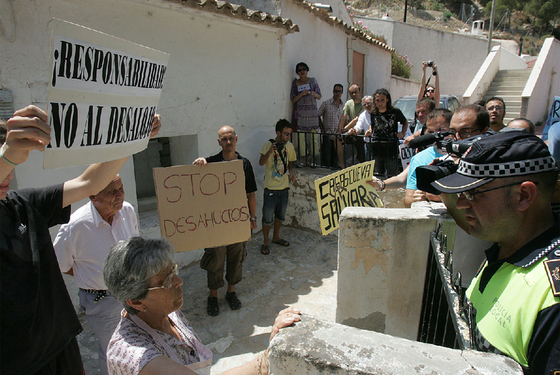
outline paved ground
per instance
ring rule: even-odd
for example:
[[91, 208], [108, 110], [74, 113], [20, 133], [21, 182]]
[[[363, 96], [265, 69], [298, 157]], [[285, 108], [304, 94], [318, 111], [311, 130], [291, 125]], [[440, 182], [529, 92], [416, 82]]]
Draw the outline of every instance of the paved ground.
[[[211, 317], [206, 314], [206, 299], [207, 295], [205, 271], [201, 270], [197, 262], [181, 269], [180, 274], [184, 281], [183, 289], [185, 294], [183, 310], [202, 342], [212, 349], [214, 356], [212, 373], [217, 374], [250, 360], [267, 347], [270, 329], [277, 312], [288, 305], [295, 306], [305, 313], [334, 323], [335, 317], [337, 273], [337, 237], [332, 235], [324, 237], [317, 233], [287, 228], [282, 228], [282, 236], [292, 244], [288, 247], [271, 244], [271, 254], [267, 256], [260, 254], [260, 246], [262, 242], [262, 232], [257, 233], [248, 244], [248, 256], [244, 266], [244, 279], [236, 288], [243, 305], [241, 310], [231, 311], [223, 297], [225, 289], [219, 291], [220, 316]], [[97, 351], [94, 338], [84, 318], [83, 313], [79, 313], [85, 331], [78, 337], [87, 374], [98, 374], [97, 361]]]

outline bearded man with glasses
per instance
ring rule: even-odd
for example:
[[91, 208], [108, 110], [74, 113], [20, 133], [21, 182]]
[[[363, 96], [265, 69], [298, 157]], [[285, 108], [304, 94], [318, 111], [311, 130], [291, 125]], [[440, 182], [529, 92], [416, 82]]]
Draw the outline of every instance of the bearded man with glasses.
[[460, 160], [457, 172], [435, 181], [431, 185], [442, 193], [442, 199], [456, 220], [463, 220], [467, 233], [482, 240], [494, 242], [493, 246], [485, 252], [487, 259], [471, 283], [466, 293], [469, 321], [473, 346], [478, 350], [506, 355], [514, 359], [532, 374], [553, 374], [560, 371], [560, 226], [559, 217], [552, 212], [551, 202], [558, 177], [559, 167], [543, 140], [525, 131], [500, 133], [483, 138], [473, 143]]

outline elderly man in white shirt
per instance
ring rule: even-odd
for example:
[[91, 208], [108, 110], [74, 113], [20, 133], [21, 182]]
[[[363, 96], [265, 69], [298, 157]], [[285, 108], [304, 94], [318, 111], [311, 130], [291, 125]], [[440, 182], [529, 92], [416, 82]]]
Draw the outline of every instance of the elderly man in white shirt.
[[106, 350], [111, 337], [120, 319], [120, 313], [123, 307], [121, 303], [107, 293], [107, 287], [103, 278], [103, 266], [112, 245], [118, 241], [139, 235], [137, 218], [134, 209], [129, 203], [124, 201], [124, 190], [121, 178], [117, 175], [104, 190], [95, 195], [89, 197], [90, 201], [73, 213], [68, 223], [61, 226], [54, 242], [54, 246], [57, 258], [61, 271], [74, 276], [76, 285], [79, 289], [80, 306], [85, 310], [87, 320], [95, 334], [99, 343], [98, 356], [100, 371], [102, 375], [108, 374], [106, 362]]
[[358, 135], [364, 133], [365, 137], [364, 139], [366, 152], [366, 160], [369, 161], [371, 160], [371, 149], [370, 137], [372, 133], [371, 124], [371, 113], [374, 109], [373, 100], [373, 96], [365, 96], [362, 100], [362, 104], [365, 109], [359, 116], [356, 125], [352, 128], [348, 130], [348, 135]]

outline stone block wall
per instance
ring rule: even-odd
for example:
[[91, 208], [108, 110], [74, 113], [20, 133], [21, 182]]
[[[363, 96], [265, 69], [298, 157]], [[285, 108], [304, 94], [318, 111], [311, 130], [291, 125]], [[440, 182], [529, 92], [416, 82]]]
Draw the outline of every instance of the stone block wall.
[[417, 342], [371, 331], [367, 331], [334, 323], [323, 321], [303, 314], [301, 321], [291, 327], [281, 330], [271, 342], [269, 355], [271, 375], [369, 374], [399, 375], [406, 374], [467, 374], [471, 375], [484, 374], [499, 374], [504, 375], [523, 374], [519, 365], [509, 357], [469, 350], [455, 350]]
[[363, 329], [367, 329], [416, 340], [421, 308], [430, 232], [435, 229], [443, 209], [434, 210], [430, 207], [423, 206], [408, 209], [358, 208], [348, 208], [343, 211], [340, 222], [339, 239], [337, 304], [336, 322]]

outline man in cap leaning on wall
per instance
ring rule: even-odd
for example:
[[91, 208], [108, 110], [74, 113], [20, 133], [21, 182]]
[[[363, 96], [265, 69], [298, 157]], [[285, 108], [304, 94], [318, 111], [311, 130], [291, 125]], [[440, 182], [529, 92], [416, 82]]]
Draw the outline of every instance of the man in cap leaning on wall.
[[527, 132], [505, 132], [483, 138], [474, 143], [459, 161], [457, 172], [433, 182], [431, 186], [443, 193], [442, 198], [447, 207], [461, 211], [466, 220], [468, 234], [495, 244], [485, 252], [487, 259], [469, 286], [466, 296], [472, 309], [470, 325], [474, 339], [473, 346], [478, 350], [503, 354], [513, 358], [532, 374], [554, 374], [560, 370], [560, 224], [558, 216], [552, 213], [551, 200], [558, 176], [558, 166], [541, 139]]

